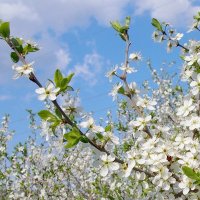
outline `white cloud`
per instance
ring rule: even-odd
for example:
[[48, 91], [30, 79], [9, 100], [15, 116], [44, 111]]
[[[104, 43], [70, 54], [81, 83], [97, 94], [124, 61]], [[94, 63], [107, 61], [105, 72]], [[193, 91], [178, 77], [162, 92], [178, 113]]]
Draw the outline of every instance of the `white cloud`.
[[56, 67], [62, 70], [65, 70], [68, 64], [70, 63], [71, 59], [69, 52], [64, 50], [65, 49], [59, 49], [59, 50], [55, 52], [56, 58], [57, 58], [57, 62]]
[[193, 5], [194, 1], [190, 0], [143, 0], [141, 1], [134, 1], [133, 3], [135, 7], [135, 14], [137, 15], [141, 15], [147, 13], [145, 12], [149, 12], [152, 18], [153, 17], [157, 18], [160, 20], [168, 22], [176, 26], [188, 27], [192, 21], [194, 15], [200, 10], [200, 6], [197, 6]]
[[[43, 79], [51, 77], [56, 67], [66, 68], [70, 61], [70, 48], [68, 51], [68, 46], [60, 42], [59, 37], [65, 32], [78, 27], [86, 27], [90, 25], [92, 19], [95, 19], [98, 24], [105, 26], [109, 25], [109, 20], [121, 20], [127, 13], [127, 8], [135, 10], [135, 14], [145, 14], [149, 12], [151, 16], [174, 23], [183, 25], [188, 24], [189, 20], [199, 7], [192, 5], [193, 1], [187, 0], [143, 0], [139, 1], [123, 0], [41, 0], [0, 0], [0, 19], [11, 21], [11, 31], [12, 35], [18, 36], [26, 39], [30, 39], [39, 34], [40, 39], [38, 39], [39, 45], [43, 47], [41, 51], [31, 55], [31, 60], [29, 61], [35, 60], [36, 72], [43, 73]], [[12, 78], [11, 62], [4, 62], [4, 58], [9, 59], [9, 54], [8, 47], [5, 51], [5, 46], [0, 45], [1, 59], [0, 71], [1, 69], [0, 82], [1, 85]], [[83, 70], [89, 77], [93, 77], [93, 72], [90, 72], [86, 64], [82, 70], [77, 68], [77, 72]], [[53, 36], [49, 34], [49, 30], [53, 32]]]
[[7, 3], [9, 2], [4, 2], [0, 3], [0, 9], [1, 17], [7, 20], [11, 20], [15, 18], [16, 18], [27, 21], [38, 21], [39, 19], [39, 18], [36, 12], [35, 13], [33, 8], [28, 6], [23, 3], [18, 1], [19, 2]]
[[[109, 25], [109, 21], [113, 19], [120, 19], [123, 14], [123, 9], [129, 0], [88, 0], [84, 1], [80, 0], [18, 0], [0, 0], [0, 19], [7, 20], [11, 22], [11, 34], [26, 39], [33, 39], [34, 35], [39, 35], [38, 43], [42, 46], [41, 51], [31, 55], [31, 61], [35, 60], [36, 73], [43, 73], [43, 79], [51, 77], [56, 67], [61, 64], [63, 69], [70, 62], [69, 51], [61, 51], [60, 48], [65, 49], [65, 46], [59, 40], [59, 36], [72, 28], [81, 27], [86, 27], [90, 25], [92, 19], [96, 19], [97, 23], [104, 25]], [[10, 63], [7, 63], [3, 69], [5, 71], [4, 76], [0, 81], [0, 85], [11, 79], [10, 75], [11, 71]], [[10, 51], [4, 51], [4, 48], [0, 44], [0, 52], [2, 52], [8, 56]], [[53, 36], [49, 34], [49, 30], [53, 32]], [[0, 67], [2, 73], [2, 65]], [[55, 53], [56, 50], [57, 56]]]
[[79, 64], [75, 65], [74, 69], [72, 70], [75, 74], [75, 75], [80, 77], [86, 81], [92, 86], [95, 85], [98, 79], [98, 77], [97, 75], [101, 72], [103, 64], [103, 58], [97, 53], [93, 53], [89, 54], [86, 54], [84, 58], [84, 60], [82, 64]]
[[99, 24], [108, 25], [110, 20], [122, 18], [121, 17], [123, 13], [123, 9], [127, 4], [128, 0], [84, 0], [86, 1], [78, 0], [27, 0], [15, 0], [17, 1], [9, 0], [1, 0], [0, 5], [0, 18], [11, 21], [17, 28], [14, 30], [18, 29], [23, 33], [25, 29], [28, 34], [32, 35], [36, 33], [41, 32], [50, 28], [55, 31], [58, 35], [74, 27], [86, 26], [90, 24], [91, 18], [96, 19]]

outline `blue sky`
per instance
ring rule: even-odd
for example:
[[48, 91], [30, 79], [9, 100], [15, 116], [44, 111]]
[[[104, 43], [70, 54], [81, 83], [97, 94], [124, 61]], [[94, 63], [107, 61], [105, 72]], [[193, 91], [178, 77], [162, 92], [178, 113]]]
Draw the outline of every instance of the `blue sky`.
[[[192, 17], [196, 12], [200, 10], [200, 2], [197, 0], [147, 0], [140, 1], [136, 0], [40, 0], [0, 0], [0, 19], [11, 21], [11, 31], [12, 35], [36, 41], [42, 48], [38, 53], [33, 54], [28, 57], [28, 61], [35, 61], [35, 68], [36, 74], [42, 83], [46, 83], [47, 78], [52, 78], [56, 68], [60, 68], [63, 73], [67, 75], [70, 71], [76, 74], [73, 81], [73, 87], [80, 90], [81, 102], [86, 111], [94, 111], [96, 117], [103, 117], [109, 108], [114, 109], [115, 105], [113, 104], [112, 99], [108, 94], [112, 86], [105, 77], [105, 73], [116, 64], [121, 64], [124, 59], [124, 44], [112, 29], [109, 22], [112, 20], [117, 20], [122, 21], [126, 15], [132, 17], [130, 35], [132, 41], [131, 52], [141, 52], [144, 61], [138, 66], [139, 73], [133, 75], [129, 80], [136, 81], [140, 83], [151, 76], [144, 62], [151, 57], [153, 65], [157, 68], [161, 67], [163, 61], [170, 62], [176, 60], [179, 54], [179, 50], [175, 50], [170, 54], [166, 53], [166, 45], [154, 43], [151, 38], [152, 33], [154, 29], [151, 25], [151, 18], [154, 17], [162, 21], [170, 22], [176, 28], [178, 32], [186, 32], [192, 21]], [[17, 131], [13, 142], [23, 140], [29, 133], [27, 115], [26, 109], [31, 109], [36, 112], [43, 108], [43, 103], [38, 101], [35, 92], [36, 86], [25, 78], [13, 80], [13, 72], [11, 68], [12, 64], [9, 57], [9, 48], [1, 42], [0, 47], [0, 117], [7, 113], [11, 114], [11, 127]], [[185, 34], [183, 41], [187, 41], [187, 39], [193, 37], [198, 39], [199, 36], [195, 34]], [[181, 65], [179, 61], [170, 71], [180, 71]]]

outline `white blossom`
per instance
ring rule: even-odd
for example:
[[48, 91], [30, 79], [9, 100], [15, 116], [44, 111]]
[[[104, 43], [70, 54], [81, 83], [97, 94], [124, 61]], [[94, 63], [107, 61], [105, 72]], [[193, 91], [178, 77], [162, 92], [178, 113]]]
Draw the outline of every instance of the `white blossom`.
[[28, 77], [30, 74], [31, 73], [33, 72], [33, 68], [32, 66], [34, 62], [30, 62], [32, 63], [21, 65], [23, 66], [13, 65], [12, 69], [15, 71], [15, 74], [13, 78], [16, 79], [17, 79], [22, 76], [24, 76]]
[[162, 42], [164, 38], [163, 35], [161, 35], [158, 31], [154, 31], [152, 35], [152, 39], [157, 42]]
[[200, 74], [197, 75], [197, 80], [196, 81], [192, 81], [190, 84], [191, 88], [192, 87], [191, 91], [193, 95], [197, 95], [199, 93], [200, 89]]
[[154, 106], [158, 103], [156, 101], [145, 98], [138, 97], [137, 100], [137, 104], [136, 102], [137, 106], [141, 106], [143, 108], [147, 108], [149, 110], [155, 110], [155, 107]]
[[183, 34], [181, 33], [177, 33], [174, 38], [173, 36], [171, 39], [177, 41], [179, 41], [183, 36]]
[[121, 83], [119, 83], [115, 85], [114, 86], [112, 90], [109, 94], [110, 95], [113, 97], [113, 100], [117, 100], [116, 99], [119, 89], [124, 85]]
[[106, 73], [106, 77], [108, 77], [110, 82], [112, 81], [113, 74], [114, 76], [118, 68], [117, 64], [115, 67]]
[[128, 65], [122, 65], [120, 68], [121, 70], [127, 72], [129, 74], [130, 74], [138, 71], [132, 67], [131, 67]]
[[190, 190], [194, 190], [195, 189], [195, 185], [194, 185], [192, 180], [185, 176], [183, 176], [183, 180], [177, 185], [183, 190], [183, 194], [186, 195], [187, 195]]
[[136, 53], [132, 53], [129, 55], [129, 59], [135, 61], [140, 61], [142, 58], [141, 53], [137, 52]]
[[200, 127], [200, 117], [198, 116], [191, 116], [191, 118], [190, 118], [184, 122], [184, 120], [182, 124], [189, 127], [190, 130], [199, 129]]
[[110, 140], [113, 144], [118, 145], [120, 144], [119, 140], [120, 139], [111, 132], [109, 131], [106, 132], [103, 132], [104, 139], [109, 141]]
[[129, 123], [130, 126], [133, 126], [138, 127], [138, 130], [143, 130], [144, 128], [148, 123], [148, 121], [149, 123], [151, 119], [151, 115], [147, 115], [149, 116], [143, 117], [145, 118], [139, 117], [138, 116], [135, 122], [134, 120]]
[[163, 189], [164, 190], [170, 190], [170, 186], [171, 184], [175, 184], [176, 183], [176, 179], [172, 177], [172, 173], [168, 171], [170, 170], [169, 169], [161, 164], [160, 164], [156, 166], [152, 166], [151, 170], [154, 172], [159, 173], [154, 177], [152, 182], [158, 187]]
[[182, 117], [186, 117], [191, 111], [195, 109], [195, 105], [193, 104], [193, 100], [191, 99], [187, 100], [184, 100], [183, 105], [184, 106], [179, 107], [177, 111], [177, 115]]
[[56, 100], [57, 97], [56, 96], [58, 92], [60, 89], [61, 88], [55, 88], [53, 84], [54, 83], [49, 83], [46, 88], [44, 88], [42, 87], [35, 90], [36, 93], [39, 94], [38, 99], [42, 101], [43, 101], [48, 98], [48, 99], [52, 101]]
[[85, 121], [81, 122], [80, 125], [82, 128], [86, 128], [91, 130], [91, 131], [95, 133], [102, 132], [104, 131], [104, 128], [100, 126], [96, 126], [93, 118], [91, 117], [90, 117]]
[[200, 53], [196, 54], [192, 55], [194, 54], [187, 56], [186, 55], [184, 59], [190, 67], [192, 65], [196, 62], [200, 65]]
[[101, 176], [105, 177], [106, 175], [107, 177], [108, 173], [119, 169], [119, 164], [115, 162], [114, 163], [115, 157], [111, 155], [104, 154], [100, 157], [103, 163], [103, 167], [102, 165], [100, 172]]

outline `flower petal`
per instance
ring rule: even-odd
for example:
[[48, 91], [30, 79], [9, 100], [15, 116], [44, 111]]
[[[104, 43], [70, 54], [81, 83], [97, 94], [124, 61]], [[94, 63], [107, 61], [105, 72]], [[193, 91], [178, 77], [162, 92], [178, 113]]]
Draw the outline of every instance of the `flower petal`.
[[103, 166], [100, 171], [101, 176], [105, 177], [108, 173], [108, 169], [107, 166]]

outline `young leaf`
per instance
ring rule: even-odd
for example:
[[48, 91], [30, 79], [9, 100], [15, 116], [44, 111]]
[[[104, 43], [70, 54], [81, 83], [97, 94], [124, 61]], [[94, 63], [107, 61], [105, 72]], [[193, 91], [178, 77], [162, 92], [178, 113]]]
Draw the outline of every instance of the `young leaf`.
[[58, 121], [58, 118], [53, 114], [49, 111], [47, 110], [42, 110], [37, 114], [39, 115], [41, 119], [52, 122]]
[[153, 18], [151, 24], [155, 27], [158, 29], [156, 30], [163, 31], [162, 28], [162, 27], [160, 23], [157, 19]]
[[200, 21], [200, 12], [197, 12], [199, 13], [195, 16], [193, 18], [197, 20], [198, 21]]
[[85, 136], [81, 136], [80, 141], [84, 143], [88, 143], [89, 141], [89, 139]]
[[66, 148], [71, 148], [78, 144], [79, 140], [72, 140], [66, 144], [65, 147]]
[[62, 121], [57, 119], [58, 120], [54, 121], [55, 122], [51, 124], [50, 127], [54, 133], [56, 128], [60, 123]]
[[109, 132], [113, 129], [112, 128], [111, 124], [108, 124], [105, 128], [106, 133], [107, 132]]
[[28, 54], [30, 52], [35, 52], [39, 50], [39, 48], [32, 46], [30, 45], [32, 44], [27, 44], [24, 48], [23, 50], [24, 54]]
[[78, 129], [77, 128], [73, 128], [71, 131], [65, 134], [64, 133], [64, 138], [69, 141], [69, 140], [74, 139], [78, 139], [82, 136], [81, 135]]
[[60, 111], [56, 108], [55, 111], [56, 115], [61, 119], [62, 119], [62, 115]]
[[6, 177], [2, 171], [0, 171], [0, 180], [7, 178]]
[[61, 83], [60, 84], [60, 88], [62, 92], [65, 92], [66, 90], [71, 91], [73, 91], [73, 88], [67, 84], [71, 83], [70, 82], [74, 74], [73, 72], [72, 74], [71, 74], [67, 77], [62, 79]]
[[126, 38], [124, 33], [121, 33], [119, 34], [122, 40], [126, 41]]
[[71, 131], [65, 134], [64, 134], [63, 138], [67, 140], [67, 145], [66, 143], [65, 148], [70, 148], [76, 145], [80, 141], [81, 137], [81, 135], [78, 129], [74, 128], [71, 130]]
[[63, 77], [61, 72], [58, 68], [55, 72], [54, 77], [54, 81], [56, 85], [56, 87], [60, 87], [61, 86], [61, 82], [63, 79]]
[[127, 34], [127, 32], [129, 28], [128, 26], [122, 26], [120, 29], [120, 33], [123, 34]]
[[119, 95], [120, 94], [124, 94], [123, 95], [125, 94], [125, 91], [122, 85], [118, 90]]
[[24, 46], [20, 45], [15, 47], [19, 53], [23, 54], [23, 47]]
[[18, 38], [12, 38], [11, 40], [13, 45], [15, 46], [13, 47], [18, 47], [23, 44], [20, 44], [18, 40], [16, 39]]
[[71, 86], [67, 86], [66, 90], [69, 91], [74, 91], [74, 90]]
[[69, 84], [74, 75], [74, 73], [69, 74], [67, 77], [66, 77], [68, 81], [68, 85]]
[[105, 139], [104, 138], [102, 134], [100, 133], [96, 133], [97, 137], [101, 140]]
[[110, 22], [112, 27], [118, 32], [120, 32], [121, 26], [119, 22], [117, 21], [113, 21], [115, 22]]
[[129, 16], [128, 15], [125, 19], [125, 25], [129, 27], [130, 25], [131, 17]]
[[198, 180], [194, 182], [194, 184], [199, 185], [200, 185], [200, 180]]
[[65, 90], [67, 87], [69, 82], [67, 78], [63, 78], [60, 84], [60, 86], [61, 90]]
[[198, 176], [198, 175], [192, 168], [185, 166], [183, 166], [182, 169], [185, 175], [194, 180], [198, 180], [196, 181], [200, 180], [200, 176]]
[[11, 52], [10, 56], [13, 62], [16, 63], [19, 61], [19, 57], [18, 56], [15, 52]]
[[10, 26], [9, 22], [3, 22], [2, 24], [1, 22], [0, 29], [0, 35], [4, 38], [9, 38], [10, 36]]

